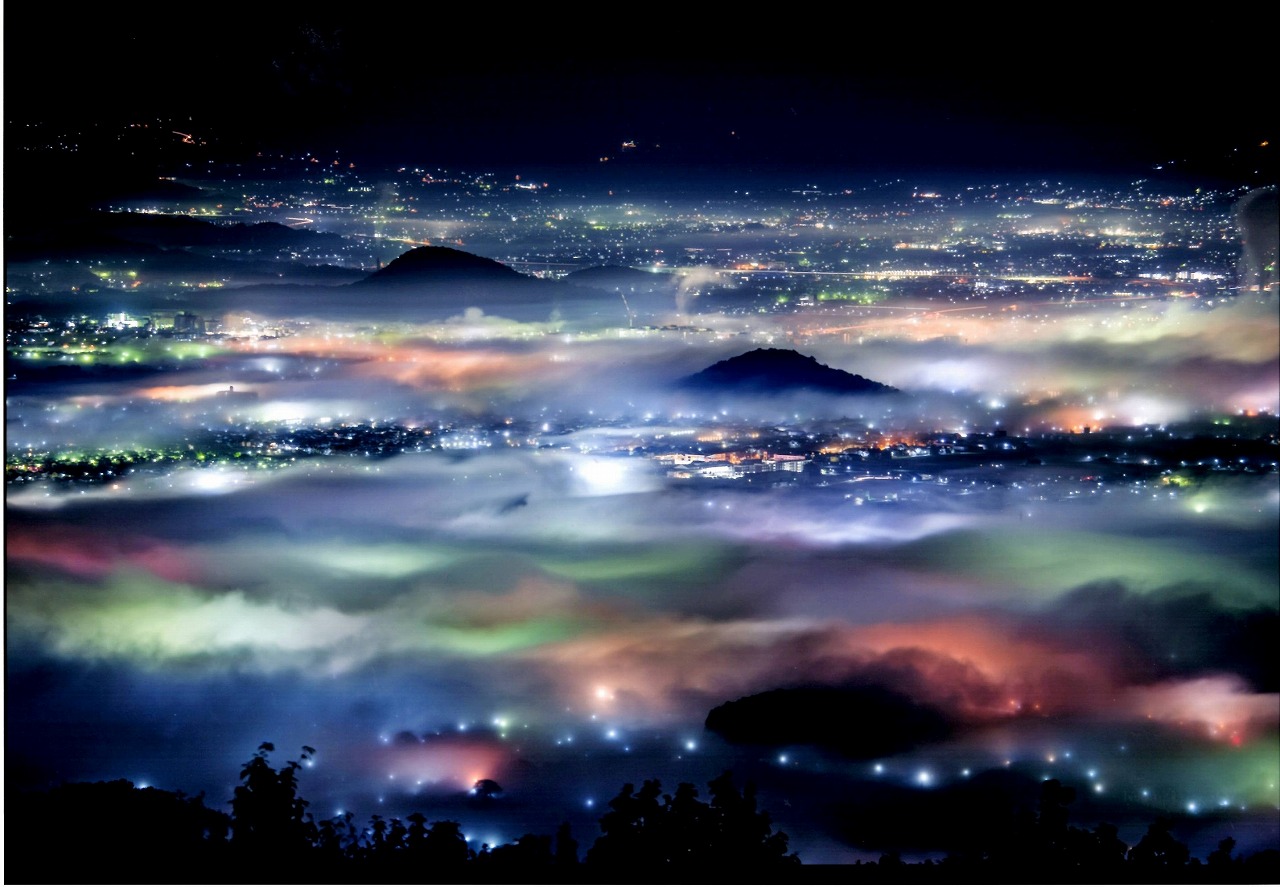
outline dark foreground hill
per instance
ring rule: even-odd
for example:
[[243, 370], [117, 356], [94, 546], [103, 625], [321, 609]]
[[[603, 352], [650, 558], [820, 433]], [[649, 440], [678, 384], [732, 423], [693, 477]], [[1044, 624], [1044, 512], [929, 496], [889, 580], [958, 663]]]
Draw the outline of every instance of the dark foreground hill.
[[711, 710], [705, 722], [707, 729], [734, 743], [754, 745], [784, 746], [799, 744], [821, 746], [853, 759], [867, 759], [900, 752], [922, 743], [947, 738], [951, 728], [941, 713], [893, 691], [877, 686], [830, 687], [814, 686], [771, 690], [725, 703]]
[[895, 394], [899, 389], [821, 364], [814, 358], [788, 349], [757, 349], [722, 361], [679, 381], [679, 387], [689, 390], [757, 394], [773, 394], [804, 390], [840, 394]]

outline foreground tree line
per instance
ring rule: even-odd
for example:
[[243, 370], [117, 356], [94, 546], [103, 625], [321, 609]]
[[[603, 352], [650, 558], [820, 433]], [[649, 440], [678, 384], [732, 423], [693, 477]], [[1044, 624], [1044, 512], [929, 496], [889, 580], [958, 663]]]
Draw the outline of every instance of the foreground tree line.
[[[680, 867], [682, 881], [737, 882], [1042, 882], [1135, 882], [1274, 883], [1280, 880], [1280, 850], [1267, 850], [1247, 858], [1233, 856], [1234, 840], [1226, 837], [1202, 865], [1170, 832], [1169, 822], [1158, 819], [1132, 849], [1118, 838], [1115, 827], [1104, 823], [1091, 831], [1069, 826], [1067, 808], [1075, 793], [1054, 780], [1044, 782], [1037, 811], [1027, 811], [993, 847], [908, 865], [895, 853], [885, 853], [877, 863], [798, 869], [800, 858], [788, 849], [788, 835], [773, 829], [768, 813], [759, 810], [752, 784], [739, 791], [728, 772], [708, 782], [709, 801], [701, 801], [693, 784], [681, 783], [673, 794], [664, 794], [657, 779], [624, 786], [599, 821], [601, 834], [583, 855], [566, 822], [552, 834], [527, 834], [508, 844], [472, 850], [456, 820], [431, 821], [416, 811], [402, 819], [373, 815], [366, 826], [357, 826], [351, 812], [317, 822], [298, 793], [298, 771], [315, 751], [305, 746], [299, 759], [276, 769], [268, 758], [274, 747], [264, 742], [242, 769], [229, 814], [205, 806], [203, 797], [134, 786], [129, 781], [66, 784], [48, 791], [9, 795], [5, 819], [5, 883], [328, 883], [657, 882], [672, 877], [654, 874], [654, 869]], [[482, 795], [501, 790], [492, 780], [483, 780]]]
[[[709, 782], [709, 802], [702, 802], [692, 784], [680, 784], [674, 795], [662, 793], [658, 780], [646, 780], [638, 791], [627, 783], [600, 819], [601, 834], [583, 855], [566, 822], [552, 835], [527, 834], [509, 844], [471, 849], [458, 821], [431, 820], [416, 811], [402, 819], [373, 815], [366, 826], [357, 825], [351, 812], [317, 822], [298, 792], [298, 772], [315, 751], [304, 745], [301, 756], [276, 769], [269, 760], [275, 746], [264, 742], [244, 765], [227, 814], [207, 807], [203, 798], [151, 788], [139, 789], [127, 780], [63, 785], [46, 792], [9, 795], [5, 820], [5, 883], [423, 883], [627, 880], [630, 872], [673, 863], [722, 871], [747, 865], [760, 870], [799, 865], [798, 855], [787, 852], [788, 836], [773, 829], [768, 813], [758, 810], [753, 786], [738, 790], [728, 772]], [[481, 797], [501, 791], [492, 780], [481, 780], [475, 788]]]

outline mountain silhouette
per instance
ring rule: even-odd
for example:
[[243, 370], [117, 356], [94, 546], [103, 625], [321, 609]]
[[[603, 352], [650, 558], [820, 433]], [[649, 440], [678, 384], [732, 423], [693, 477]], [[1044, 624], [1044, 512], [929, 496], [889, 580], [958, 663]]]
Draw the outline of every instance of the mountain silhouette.
[[841, 394], [881, 394], [896, 393], [899, 389], [821, 364], [815, 358], [787, 349], [758, 349], [721, 361], [680, 381], [679, 387], [707, 391], [735, 391], [747, 393], [777, 393], [802, 389]]
[[678, 279], [670, 272], [656, 272], [615, 265], [606, 265], [587, 268], [572, 272], [564, 277], [565, 281], [576, 285], [593, 287], [605, 291], [618, 291], [628, 294], [641, 294], [655, 292], [670, 293], [677, 287]]
[[357, 286], [413, 286], [437, 283], [449, 279], [464, 278], [472, 282], [501, 282], [532, 281], [532, 279], [499, 262], [449, 247], [421, 246], [406, 252], [378, 271], [359, 282]]
[[[50, 219], [38, 219], [24, 226], [22, 231], [11, 233], [6, 242], [7, 262], [64, 261], [69, 258], [131, 262], [161, 260], [174, 265], [181, 259], [208, 263], [212, 257], [224, 256], [230, 251], [237, 263], [244, 264], [245, 252], [264, 253], [263, 258], [287, 250], [323, 252], [339, 250], [345, 241], [339, 235], [294, 229], [274, 222], [217, 224], [185, 216], [132, 212], [93, 212]], [[194, 249], [198, 252], [183, 256], [181, 251]]]

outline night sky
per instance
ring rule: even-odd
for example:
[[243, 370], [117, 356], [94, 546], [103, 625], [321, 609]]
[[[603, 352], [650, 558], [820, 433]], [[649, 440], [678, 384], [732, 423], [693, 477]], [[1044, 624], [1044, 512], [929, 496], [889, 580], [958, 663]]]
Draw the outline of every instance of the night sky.
[[[933, 853], [971, 778], [1023, 792], [1050, 775], [1081, 788], [1081, 821], [1115, 820], [1133, 841], [1157, 813], [1172, 811], [1199, 855], [1230, 833], [1249, 851], [1277, 846], [1279, 680], [1264, 651], [1277, 626], [1280, 510], [1275, 473], [1217, 477], [1189, 489], [1103, 488], [1092, 467], [1076, 471], [1087, 493], [1028, 499], [1040, 469], [1019, 467], [990, 496], [932, 489], [892, 507], [854, 506], [844, 487], [673, 486], [653, 460], [602, 455], [610, 441], [719, 421], [761, 425], [858, 417], [881, 427], [1032, 428], [1167, 423], [1280, 408], [1280, 342], [1274, 289], [1207, 308], [1188, 299], [1105, 305], [1039, 322], [1013, 313], [887, 315], [805, 344], [806, 355], [908, 392], [876, 403], [825, 395], [691, 401], [674, 383], [766, 335], [793, 342], [787, 318], [745, 319], [700, 304], [693, 275], [654, 297], [653, 320], [700, 329], [705, 338], [611, 336], [535, 303], [536, 322], [441, 297], [434, 317], [370, 332], [369, 320], [412, 315], [415, 297], [390, 293], [377, 306], [345, 301], [347, 290], [211, 289], [181, 296], [208, 317], [222, 308], [301, 311], [315, 325], [278, 341], [183, 343], [181, 358], [144, 339], [130, 368], [75, 377], [24, 370], [6, 382], [6, 454], [47, 443], [84, 449], [150, 445], [201, 432], [221, 391], [254, 392], [236, 421], [332, 427], [344, 421], [410, 422], [417, 429], [500, 421], [546, 435], [573, 416], [562, 446], [307, 461], [278, 472], [207, 468], [136, 477], [124, 486], [11, 486], [6, 497], [6, 768], [17, 785], [121, 778], [225, 801], [257, 744], [319, 749], [300, 786], [317, 816], [423, 813], [461, 821], [474, 839], [495, 843], [570, 821], [584, 846], [594, 838], [599, 809], [625, 781], [706, 782], [727, 767], [761, 782], [763, 801], [806, 861], [847, 862], [891, 848]], [[618, 182], [650, 196], [691, 183], [858, 182], [902, 174], [933, 182], [1049, 175], [1128, 181], [1149, 176], [1209, 187], [1272, 185], [1273, 53], [1255, 48], [1247, 21], [1066, 16], [1014, 24], [807, 17], [753, 21], [633, 5], [580, 22], [541, 14], [366, 8], [285, 17], [223, 6], [158, 12], [9, 5], [5, 12], [6, 238], [64, 211], [62, 199], [163, 164], [90, 150], [64, 179], [19, 151], [29, 124], [57, 133], [156, 118], [189, 126], [217, 161], [283, 152], [338, 158], [372, 177], [397, 165]], [[887, 739], [873, 757], [799, 743], [737, 747], [703, 728], [714, 706], [779, 687], [834, 688], [850, 702], [840, 722]], [[898, 740], [867, 699], [899, 693], [932, 712], [939, 734]], [[471, 217], [422, 234], [492, 256], [506, 245]], [[507, 788], [498, 805], [478, 809], [464, 793], [480, 777]], [[638, 196], [600, 211], [659, 218]], [[756, 230], [705, 240], [753, 250]], [[89, 305], [87, 293], [66, 289], [59, 305]], [[1066, 216], [1056, 203], [1036, 223]]]
[[1246, 23], [1222, 16], [1157, 20], [1137, 12], [1020, 23], [985, 23], [964, 17], [861, 19], [853, 13], [774, 23], [686, 10], [634, 9], [621, 19], [574, 19], [530, 10], [510, 17], [471, 16], [466, 10], [400, 10], [391, 14], [271, 13], [232, 6], [189, 18], [144, 16], [98, 6], [69, 17], [46, 7], [5, 10], [7, 120], [113, 120], [121, 115], [183, 117], [229, 141], [242, 135], [260, 147], [342, 153], [369, 163], [420, 160], [451, 166], [593, 163], [631, 139], [646, 159], [672, 170], [691, 164], [743, 164], [757, 171], [789, 165], [880, 171], [1133, 172], [1171, 161], [1216, 167], [1267, 135], [1269, 55], [1252, 47]]

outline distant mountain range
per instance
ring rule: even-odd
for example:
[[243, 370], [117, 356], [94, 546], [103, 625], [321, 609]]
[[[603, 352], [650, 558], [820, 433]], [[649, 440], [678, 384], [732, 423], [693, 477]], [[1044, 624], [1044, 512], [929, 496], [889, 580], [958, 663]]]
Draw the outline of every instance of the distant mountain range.
[[803, 355], [793, 350], [768, 348], [755, 350], [719, 362], [699, 372], [681, 379], [678, 385], [685, 390], [763, 394], [803, 390], [842, 394], [890, 394], [899, 392], [897, 388], [821, 364], [813, 357]]
[[7, 262], [64, 260], [70, 257], [111, 261], [138, 255], [154, 257], [162, 250], [174, 255], [183, 250], [195, 250], [192, 257], [207, 262], [220, 251], [269, 252], [293, 249], [301, 251], [337, 252], [345, 243], [340, 235], [295, 229], [273, 222], [218, 224], [186, 216], [136, 212], [113, 212], [93, 211], [81, 214], [71, 213], [64, 217], [39, 217], [6, 236]]

